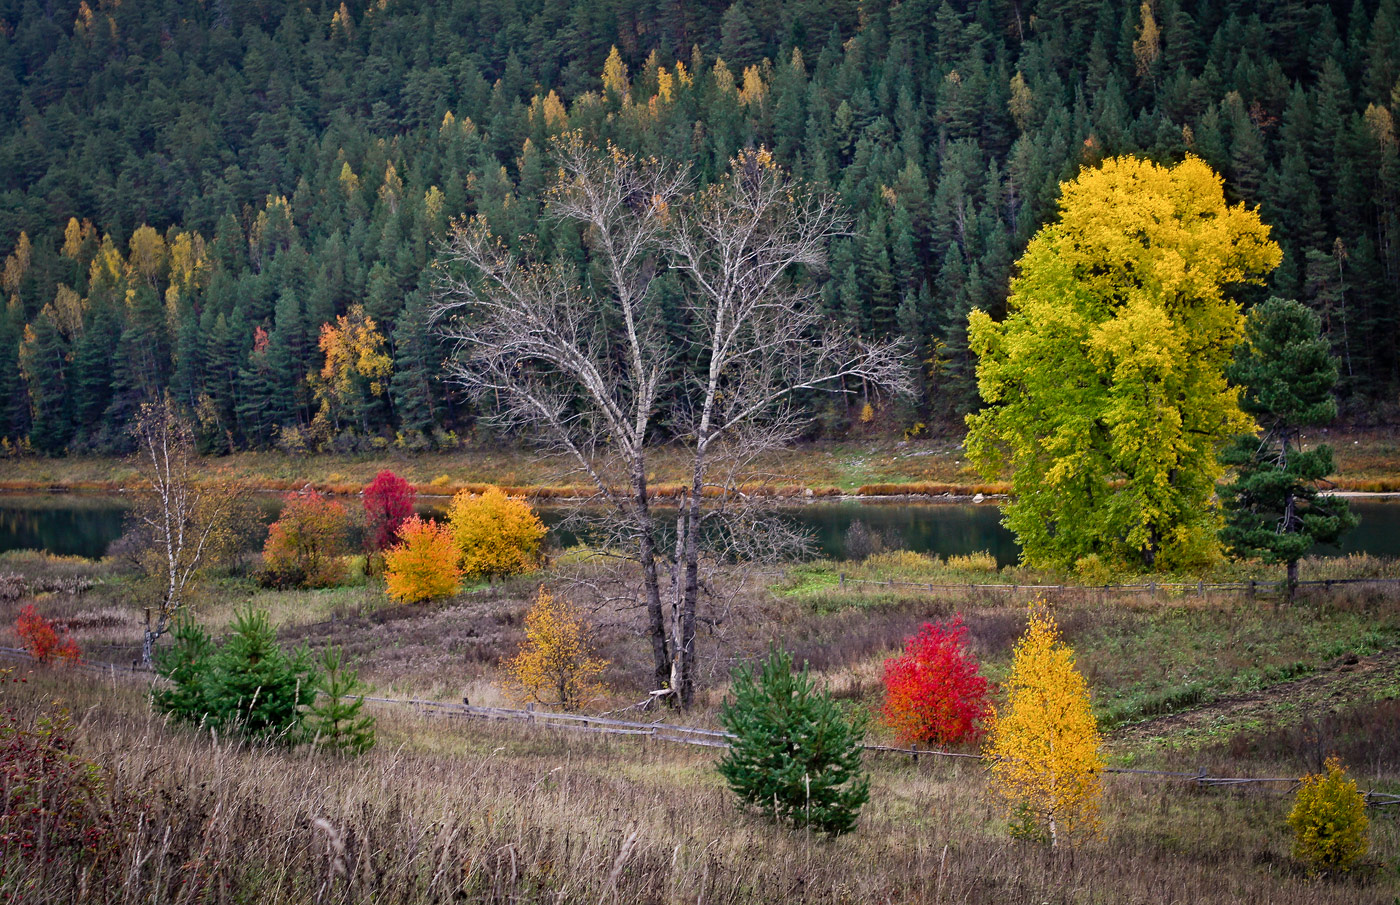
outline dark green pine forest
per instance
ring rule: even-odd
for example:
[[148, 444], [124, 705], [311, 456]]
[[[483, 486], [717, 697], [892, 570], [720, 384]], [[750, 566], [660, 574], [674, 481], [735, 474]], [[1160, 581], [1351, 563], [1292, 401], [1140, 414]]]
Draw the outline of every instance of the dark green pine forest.
[[[48, 454], [122, 451], [133, 409], [166, 389], [196, 418], [203, 449], [432, 447], [473, 431], [473, 411], [441, 378], [442, 349], [429, 320], [433, 251], [457, 216], [482, 214], [502, 237], [537, 236], [545, 252], [586, 260], [579, 235], [541, 218], [551, 136], [566, 130], [688, 163], [700, 182], [713, 177], [739, 148], [764, 145], [800, 178], [839, 194], [856, 220], [853, 233], [834, 242], [821, 296], [831, 315], [867, 335], [905, 335], [917, 351], [920, 398], [879, 409], [888, 428], [952, 425], [977, 402], [964, 326], [973, 306], [1001, 313], [1011, 267], [1032, 233], [1054, 215], [1058, 183], [1106, 156], [1132, 152], [1168, 162], [1194, 152], [1224, 175], [1229, 196], [1257, 207], [1287, 254], [1268, 286], [1241, 293], [1246, 303], [1276, 294], [1299, 299], [1319, 314], [1339, 364], [1343, 413], [1355, 422], [1392, 412], [1400, 383], [1400, 165], [1395, 120], [1400, 113], [1400, 1], [1086, 0], [737, 0], [734, 4], [672, 0], [303, 0], [0, 0], [0, 254], [5, 254], [0, 339], [0, 449]], [[861, 417], [839, 404], [820, 411], [813, 432], [839, 436]], [[340, 370], [325, 369], [323, 324], [342, 351]], [[680, 299], [659, 300], [683, 325]]]

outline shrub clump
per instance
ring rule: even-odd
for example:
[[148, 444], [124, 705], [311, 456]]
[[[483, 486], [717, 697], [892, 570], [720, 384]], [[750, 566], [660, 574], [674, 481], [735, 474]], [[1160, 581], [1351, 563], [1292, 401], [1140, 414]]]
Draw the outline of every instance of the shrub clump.
[[320, 680], [305, 647], [289, 655], [279, 647], [267, 612], [247, 610], [238, 613], [231, 634], [217, 648], [205, 630], [186, 619], [174, 630], [175, 644], [156, 658], [156, 671], [172, 684], [153, 693], [154, 706], [182, 721], [256, 738], [295, 744], [303, 740], [303, 722], [306, 706], [314, 699]]
[[280, 518], [270, 527], [263, 553], [263, 580], [265, 584], [281, 588], [290, 587], [318, 588], [335, 586], [345, 578], [346, 566], [343, 558], [349, 531], [348, 512], [341, 503], [328, 499], [318, 492], [311, 490], [286, 495]]
[[431, 519], [425, 521], [417, 516], [410, 516], [397, 531], [401, 542], [385, 552], [385, 570], [386, 590], [390, 597], [402, 602], [414, 602], [449, 597], [460, 589], [461, 570], [458, 551], [449, 528]]
[[980, 673], [979, 662], [966, 648], [966, 627], [958, 617], [949, 622], [937, 624], [925, 623], [919, 633], [906, 639], [904, 654], [885, 660], [884, 674], [885, 700], [882, 712], [884, 720], [902, 744], [949, 745], [978, 738], [990, 711], [987, 698], [988, 683]]
[[810, 827], [835, 835], [853, 830], [861, 807], [869, 798], [869, 780], [861, 761], [864, 721], [859, 717], [847, 719], [829, 695], [818, 690], [805, 669], [794, 674], [790, 654], [774, 649], [756, 673], [744, 666], [735, 673], [732, 698], [722, 704], [719, 721], [735, 737], [717, 769], [738, 796], [762, 810], [798, 827]]
[[371, 483], [365, 487], [362, 493], [366, 535], [366, 548], [369, 553], [385, 551], [401, 539], [400, 532], [403, 525], [413, 514], [416, 491], [411, 483], [389, 470], [379, 472]]
[[1338, 758], [1334, 756], [1326, 760], [1323, 773], [1309, 775], [1304, 778], [1287, 821], [1294, 832], [1293, 856], [1317, 871], [1346, 872], [1367, 853], [1369, 846], [1369, 821], [1365, 811], [1365, 800], [1354, 779], [1349, 776]]
[[449, 522], [454, 540], [460, 552], [462, 573], [468, 577], [493, 579], [530, 572], [539, 565], [541, 542], [546, 532], [545, 527], [529, 504], [522, 498], [508, 495], [493, 485], [479, 494], [464, 492], [454, 497], [449, 506]]
[[66, 629], [39, 614], [33, 603], [22, 608], [15, 622], [14, 630], [24, 648], [37, 663], [44, 664], [57, 661], [69, 665], [78, 663], [82, 656], [78, 645], [68, 634]]

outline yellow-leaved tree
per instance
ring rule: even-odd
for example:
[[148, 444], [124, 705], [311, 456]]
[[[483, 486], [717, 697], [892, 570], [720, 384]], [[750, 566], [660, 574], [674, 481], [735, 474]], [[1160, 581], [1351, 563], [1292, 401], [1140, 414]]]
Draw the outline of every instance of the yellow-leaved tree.
[[1007, 682], [1008, 702], [1003, 709], [994, 708], [985, 754], [992, 760], [992, 791], [1003, 801], [1013, 821], [1013, 835], [1045, 838], [1057, 846], [1062, 836], [1097, 832], [1102, 764], [1100, 730], [1091, 711], [1088, 685], [1075, 667], [1074, 652], [1060, 640], [1058, 626], [1043, 602], [1038, 601], [1031, 606], [1027, 628], [1015, 647], [1011, 674]]
[[1367, 854], [1369, 821], [1365, 811], [1365, 796], [1360, 792], [1354, 779], [1349, 776], [1337, 756], [1327, 758], [1324, 766], [1325, 772], [1304, 777], [1288, 821], [1295, 834], [1293, 856], [1318, 871], [1345, 872]]
[[579, 707], [601, 693], [603, 688], [598, 678], [609, 662], [594, 656], [588, 628], [579, 610], [568, 599], [556, 598], [542, 586], [525, 619], [526, 639], [517, 655], [504, 664], [520, 696], [526, 701], [557, 705], [567, 710]]
[[469, 577], [491, 579], [528, 572], [537, 567], [540, 557], [540, 546], [546, 529], [530, 505], [522, 498], [507, 495], [497, 487], [489, 487], [482, 494], [458, 493], [449, 505], [448, 516], [453, 538], [461, 554], [462, 573]]
[[1244, 319], [1234, 294], [1241, 284], [1261, 284], [1282, 255], [1256, 211], [1227, 203], [1221, 178], [1196, 157], [1169, 168], [1131, 157], [1114, 158], [1062, 185], [1059, 220], [1040, 229], [1017, 264], [1004, 321], [975, 310], [969, 318], [969, 344], [976, 354], [979, 391], [986, 406], [968, 417], [967, 452], [984, 475], [994, 479], [1010, 467], [1013, 496], [1003, 507], [1006, 524], [1017, 536], [1030, 565], [1070, 569], [1090, 555], [1110, 564], [1158, 570], [1201, 566], [1216, 557], [1220, 514], [1213, 497], [1223, 468], [1217, 455], [1228, 440], [1253, 428], [1224, 372], [1243, 333]]
[[392, 360], [385, 349], [385, 339], [375, 320], [367, 315], [362, 304], [351, 305], [348, 313], [337, 318], [336, 323], [322, 324], [319, 345], [326, 358], [320, 373], [310, 375], [310, 382], [322, 409], [338, 428], [345, 419], [353, 418], [358, 421], [362, 430], [369, 433], [370, 412], [381, 403], [388, 388], [392, 372]]
[[433, 519], [424, 520], [415, 515], [406, 519], [398, 529], [399, 543], [384, 552], [386, 591], [392, 598], [404, 602], [416, 602], [451, 596], [459, 590], [461, 576], [460, 555], [448, 525], [440, 525]]

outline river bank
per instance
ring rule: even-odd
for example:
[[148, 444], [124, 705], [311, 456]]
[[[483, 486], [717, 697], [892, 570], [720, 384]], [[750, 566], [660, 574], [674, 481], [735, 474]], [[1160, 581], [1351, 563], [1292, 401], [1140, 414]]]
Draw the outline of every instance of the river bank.
[[[200, 460], [199, 473], [206, 480], [235, 480], [261, 491], [286, 492], [310, 486], [327, 493], [356, 494], [382, 469], [391, 469], [417, 486], [420, 494], [445, 496], [494, 485], [537, 500], [586, 498], [593, 493], [561, 460], [543, 458], [527, 447], [484, 445], [434, 452], [411, 452], [392, 447], [368, 452], [296, 456], [274, 451], [245, 452]], [[764, 498], [794, 499], [941, 498], [955, 500], [1002, 495], [1010, 489], [1005, 482], [985, 482], [966, 459], [960, 437], [905, 441], [877, 438], [808, 443], [773, 452], [754, 463], [750, 473], [761, 476], [742, 488], [747, 493]], [[15, 457], [0, 459], [0, 492], [86, 491], [119, 492], [140, 487], [140, 473], [128, 458], [76, 456], [64, 458]], [[1366, 495], [1400, 493], [1400, 437], [1394, 429], [1321, 433], [1304, 441], [1331, 443], [1337, 468], [1330, 481], [1337, 491]], [[653, 494], [661, 499], [678, 496], [687, 481], [687, 460], [683, 449], [660, 446], [653, 451], [650, 478]]]

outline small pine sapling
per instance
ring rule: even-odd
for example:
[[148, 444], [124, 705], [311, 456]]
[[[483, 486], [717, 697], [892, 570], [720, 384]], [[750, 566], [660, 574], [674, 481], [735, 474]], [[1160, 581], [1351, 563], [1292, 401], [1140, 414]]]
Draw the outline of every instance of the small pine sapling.
[[289, 744], [300, 743], [305, 707], [314, 697], [317, 680], [308, 652], [304, 648], [289, 655], [279, 647], [267, 612], [248, 609], [236, 614], [231, 634], [210, 659], [205, 688], [209, 722], [224, 730]]
[[492, 579], [531, 572], [539, 563], [541, 542], [546, 532], [545, 527], [529, 504], [522, 498], [507, 495], [497, 487], [489, 487], [481, 494], [459, 493], [451, 502], [448, 513], [452, 533], [460, 551], [463, 572], [467, 577]]
[[323, 750], [342, 755], [360, 755], [375, 745], [375, 718], [362, 712], [364, 684], [359, 681], [357, 673], [348, 667], [339, 648], [330, 648], [324, 651], [320, 659], [320, 693], [308, 709], [308, 731], [315, 745]]
[[408, 518], [399, 529], [400, 542], [385, 552], [385, 572], [386, 590], [390, 597], [403, 602], [416, 602], [453, 596], [461, 587], [461, 570], [458, 550], [448, 527], [430, 519], [425, 521], [415, 515]]
[[735, 793], [745, 801], [798, 827], [809, 827], [835, 835], [851, 831], [869, 794], [869, 781], [861, 761], [864, 724], [860, 718], [848, 719], [828, 694], [819, 691], [805, 670], [794, 674], [790, 655], [774, 648], [756, 674], [746, 666], [735, 672], [731, 698], [722, 703], [719, 722], [736, 737], [717, 768]]
[[1088, 685], [1075, 666], [1073, 651], [1060, 640], [1058, 626], [1043, 604], [1031, 607], [1028, 626], [1014, 650], [1011, 674], [1007, 681], [1008, 701], [1004, 710], [992, 709], [992, 723], [984, 754], [992, 761], [992, 788], [1006, 806], [1015, 836], [1047, 836], [1052, 846], [1057, 846], [1062, 836], [1097, 832], [1102, 769], [1101, 736], [1091, 710]]
[[195, 724], [201, 723], [210, 711], [206, 690], [206, 681], [210, 668], [210, 661], [217, 649], [208, 633], [191, 618], [184, 616], [176, 621], [171, 633], [174, 641], [172, 646], [156, 654], [154, 665], [157, 674], [168, 680], [168, 685], [153, 689], [152, 700], [157, 710], [169, 714], [182, 721]]
[[66, 628], [59, 626], [39, 613], [33, 603], [22, 608], [15, 622], [14, 629], [23, 647], [37, 663], [46, 664], [57, 661], [69, 665], [77, 664], [82, 656], [77, 644], [68, 634]]
[[903, 744], [951, 745], [978, 738], [989, 713], [988, 682], [981, 676], [978, 661], [966, 648], [966, 627], [958, 617], [950, 622], [937, 624], [925, 623], [920, 632], [906, 640], [904, 654], [886, 660], [884, 672], [885, 700], [882, 713], [885, 722]]
[[1365, 856], [1369, 848], [1369, 820], [1365, 812], [1365, 798], [1336, 756], [1326, 759], [1323, 773], [1310, 775], [1304, 778], [1287, 821], [1294, 832], [1293, 856], [1317, 872], [1346, 872]]
[[505, 663], [506, 670], [523, 698], [528, 701], [545, 704], [556, 704], [566, 710], [577, 709], [602, 692], [602, 686], [597, 680], [609, 663], [593, 655], [593, 645], [583, 616], [568, 599], [557, 598], [541, 586], [534, 603], [525, 618], [526, 639], [517, 655]]

